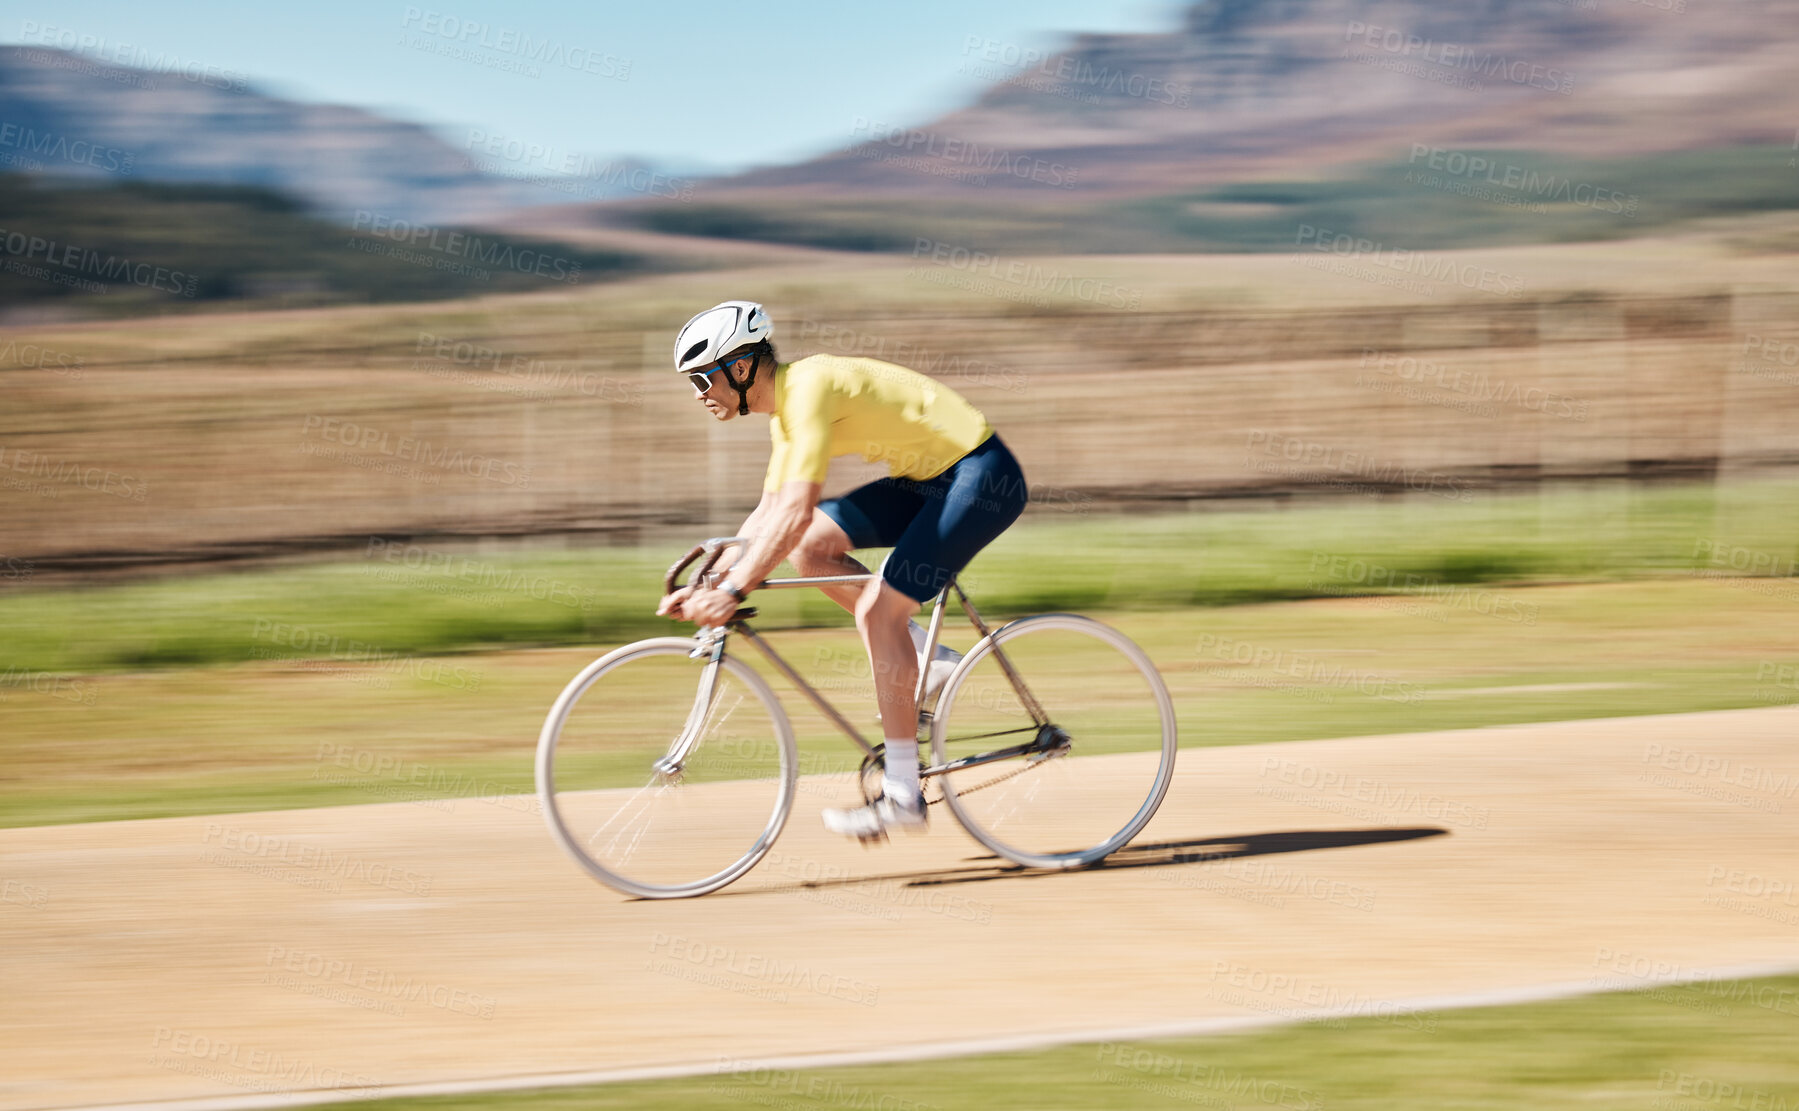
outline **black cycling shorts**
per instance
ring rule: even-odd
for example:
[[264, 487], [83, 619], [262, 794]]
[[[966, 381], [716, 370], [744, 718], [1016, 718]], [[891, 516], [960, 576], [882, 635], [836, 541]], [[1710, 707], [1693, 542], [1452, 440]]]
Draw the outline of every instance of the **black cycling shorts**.
[[854, 548], [893, 547], [881, 570], [883, 580], [920, 603], [930, 600], [984, 548], [1020, 516], [1028, 500], [1027, 484], [1017, 461], [996, 432], [934, 479], [884, 478], [819, 504], [819, 508], [843, 529]]

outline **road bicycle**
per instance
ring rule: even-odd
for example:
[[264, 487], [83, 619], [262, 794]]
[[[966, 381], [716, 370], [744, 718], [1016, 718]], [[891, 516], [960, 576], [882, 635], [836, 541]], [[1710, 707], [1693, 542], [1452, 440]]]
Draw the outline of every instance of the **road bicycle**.
[[[699, 629], [693, 636], [648, 638], [607, 653], [584, 668], [556, 698], [540, 734], [535, 777], [547, 822], [556, 840], [588, 874], [619, 891], [643, 898], [692, 897], [716, 891], [744, 875], [769, 851], [793, 809], [803, 763], [818, 772], [823, 751], [808, 738], [804, 761], [791, 724], [769, 682], [730, 648], [746, 640], [863, 753], [856, 781], [866, 802], [879, 792], [884, 745], [871, 745], [839, 710], [747, 624], [757, 611], [744, 606], [722, 626]], [[953, 576], [934, 597], [923, 659], [932, 659], [952, 593], [978, 638], [926, 705], [926, 668], [918, 669], [919, 734], [930, 739], [920, 773], [928, 804], [945, 804], [962, 827], [993, 854], [1027, 868], [1064, 869], [1094, 865], [1129, 842], [1153, 817], [1172, 779], [1178, 737], [1172, 701], [1155, 665], [1139, 646], [1115, 628], [1076, 614], [1038, 613], [990, 629]], [[682, 572], [701, 560], [689, 582], [714, 582], [713, 564], [742, 537], [709, 538], [669, 568], [664, 592], [677, 590]], [[769, 579], [759, 590], [867, 583], [876, 573]], [[843, 768], [833, 777], [808, 776], [807, 786], [847, 793]], [[870, 684], [865, 672], [841, 683], [861, 690]], [[862, 660], [860, 646], [838, 660]]]

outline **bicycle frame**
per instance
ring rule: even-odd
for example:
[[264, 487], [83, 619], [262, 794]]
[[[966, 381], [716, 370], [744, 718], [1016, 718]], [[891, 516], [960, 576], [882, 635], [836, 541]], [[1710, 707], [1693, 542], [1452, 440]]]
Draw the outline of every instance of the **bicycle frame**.
[[[687, 725], [668, 754], [656, 764], [666, 774], [678, 771], [703, 727], [714, 690], [726, 640], [732, 631], [743, 636], [844, 735], [870, 758], [877, 751], [843, 715], [746, 622], [755, 610], [741, 609], [723, 626], [703, 628], [697, 635], [694, 655], [710, 654]], [[921, 779], [1017, 757], [1042, 747], [1043, 731], [1051, 726], [1048, 717], [996, 640], [992, 652], [1035, 725], [1035, 737], [1027, 743], [965, 757], [920, 769]], [[931, 660], [938, 644], [949, 594], [953, 590], [962, 609], [983, 640], [991, 640], [993, 634], [953, 575], [935, 597], [921, 660]], [[672, 593], [679, 573], [703, 555], [708, 558], [691, 579], [703, 580], [725, 547], [749, 542], [745, 537], [710, 538], [669, 569], [664, 586]], [[764, 580], [756, 589], [780, 589], [866, 583], [880, 578], [877, 572], [836, 576], [819, 576]], [[915, 705], [923, 705], [928, 668], [920, 667], [915, 690]], [[932, 714], [920, 710], [920, 724], [928, 725]]]

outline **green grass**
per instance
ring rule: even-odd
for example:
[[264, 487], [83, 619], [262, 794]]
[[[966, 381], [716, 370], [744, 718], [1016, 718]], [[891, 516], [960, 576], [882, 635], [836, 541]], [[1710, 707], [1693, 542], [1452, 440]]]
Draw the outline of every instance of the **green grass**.
[[[1138, 640], [1158, 663], [1173, 696], [1186, 748], [1613, 716], [1752, 707], [1799, 701], [1799, 689], [1773, 669], [1799, 664], [1799, 591], [1788, 580], [1683, 580], [1520, 588], [1482, 587], [1475, 593], [1427, 598], [1322, 599], [1225, 607], [1093, 612]], [[367, 660], [277, 661], [65, 677], [0, 686], [0, 827], [443, 798], [530, 793], [535, 739], [551, 701], [579, 668], [618, 640], [581, 647]], [[774, 628], [768, 639], [869, 735], [875, 732], [866, 659], [852, 630]], [[776, 682], [810, 773], [851, 770], [858, 753], [781, 681]], [[951, 624], [945, 640], [966, 649], [970, 630]]]
[[[1157, 610], [1363, 594], [1417, 593], [1425, 600], [1473, 584], [1631, 580], [1639, 577], [1732, 572], [1791, 575], [1799, 548], [1798, 485], [1789, 481], [1658, 487], [1610, 484], [1456, 502], [1436, 497], [1277, 509], [1108, 518], [1051, 510], [1025, 518], [978, 558], [963, 579], [979, 605], [1001, 615], [1048, 610]], [[78, 589], [14, 590], [0, 596], [0, 684], [20, 673], [82, 673], [220, 664], [278, 656], [339, 656], [383, 652], [419, 655], [509, 647], [615, 643], [673, 629], [652, 614], [662, 574], [685, 543], [635, 549], [601, 548], [551, 554], [436, 554], [427, 568], [397, 545], [327, 564]], [[810, 590], [759, 594], [765, 626], [845, 624], [843, 612]]]
[[[1792, 483], [1746, 483], [1717, 487], [1597, 487], [1464, 503], [1427, 501], [1105, 519], [1044, 514], [1020, 524], [975, 561], [966, 580], [989, 621], [1045, 610], [1082, 610], [1118, 625], [1147, 648], [1169, 682], [1187, 747], [1760, 706], [1799, 701], [1787, 669], [1799, 664], [1799, 579], [1705, 577], [1743, 568], [1790, 573], [1796, 544]], [[380, 558], [79, 590], [13, 591], [0, 604], [0, 827], [531, 791], [531, 751], [546, 708], [571, 675], [600, 652], [638, 637], [687, 631], [651, 613], [673, 547], [477, 557], [416, 569]], [[874, 733], [866, 660], [843, 612], [811, 590], [762, 593], [759, 627], [865, 731]], [[850, 769], [855, 752], [793, 693], [783, 694], [810, 772]], [[971, 632], [952, 623], [945, 640], [965, 650]]]
[[712, 1076], [499, 1094], [380, 1100], [363, 1106], [400, 1111], [563, 1111], [576, 1108], [734, 1108], [748, 1105], [798, 1109], [856, 1107], [985, 1111], [1119, 1108], [1264, 1107], [1306, 1111], [1482, 1111], [1564, 1111], [1731, 1108], [1783, 1111], [1799, 1108], [1799, 1057], [1791, 1051], [1799, 1009], [1799, 976], [1598, 995], [1538, 1004], [1317, 1022], [1248, 1034], [1138, 1043], [1078, 1044], [1043, 1050], [909, 1063], [788, 1071], [743, 1069]]

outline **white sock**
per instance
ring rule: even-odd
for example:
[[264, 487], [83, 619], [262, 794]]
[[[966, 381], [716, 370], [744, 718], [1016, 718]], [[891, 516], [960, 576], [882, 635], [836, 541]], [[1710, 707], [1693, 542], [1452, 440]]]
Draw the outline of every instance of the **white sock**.
[[906, 737], [896, 738], [888, 736], [885, 740], [883, 784], [883, 792], [895, 802], [910, 801], [919, 797], [922, 792], [918, 771], [918, 741], [914, 738]]
[[[928, 637], [928, 631], [916, 621], [908, 621], [908, 630], [915, 647], [915, 652], [922, 656]], [[936, 648], [933, 658], [937, 660], [948, 660], [953, 661], [961, 658], [961, 654], [956, 652], [940, 641]]]

